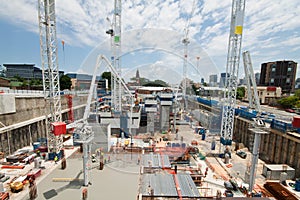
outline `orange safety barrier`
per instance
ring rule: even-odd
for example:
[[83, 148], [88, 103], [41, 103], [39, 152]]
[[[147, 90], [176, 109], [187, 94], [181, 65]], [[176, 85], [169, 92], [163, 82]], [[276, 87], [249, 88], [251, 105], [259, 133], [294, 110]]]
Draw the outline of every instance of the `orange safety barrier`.
[[4, 165], [0, 167], [3, 169], [22, 169], [26, 166], [20, 165], [16, 166], [14, 165]]
[[227, 168], [231, 168], [232, 166], [232, 164], [227, 164], [226, 166]]

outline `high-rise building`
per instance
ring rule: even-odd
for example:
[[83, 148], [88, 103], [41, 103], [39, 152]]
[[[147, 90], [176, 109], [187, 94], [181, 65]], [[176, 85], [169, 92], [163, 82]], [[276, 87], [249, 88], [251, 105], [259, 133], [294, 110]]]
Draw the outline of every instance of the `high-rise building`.
[[281, 87], [282, 89], [282, 93], [294, 93], [296, 75], [297, 65], [297, 63], [293, 61], [276, 61], [274, 62], [263, 63], [261, 66], [261, 72], [259, 84], [261, 86], [272, 86]]
[[255, 73], [254, 76], [255, 76], [255, 80], [257, 85], [259, 84], [260, 77], [260, 73]]
[[209, 78], [209, 85], [213, 87], [216, 86], [217, 86], [218, 79], [217, 74], [212, 74], [214, 75], [210, 75]]
[[226, 79], [226, 74], [227, 74], [227, 79], [229, 77], [229, 73], [225, 73], [221, 73], [220, 82], [219, 87], [222, 88], [226, 87], [226, 81], [225, 83]]
[[205, 80], [204, 82], [204, 78], [201, 78], [201, 84], [204, 84]]

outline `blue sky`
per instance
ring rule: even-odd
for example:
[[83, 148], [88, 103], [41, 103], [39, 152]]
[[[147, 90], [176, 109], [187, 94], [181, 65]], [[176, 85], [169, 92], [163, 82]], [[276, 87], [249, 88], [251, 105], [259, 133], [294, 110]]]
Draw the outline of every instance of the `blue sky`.
[[[122, 56], [122, 74], [126, 80], [134, 75], [137, 68], [142, 76], [151, 79], [156, 77], [164, 79], [168, 82], [175, 82], [182, 78], [182, 62], [183, 49], [182, 40], [187, 19], [192, 9], [193, 0], [155, 0], [151, 1], [139, 0], [122, 0], [122, 52], [126, 55]], [[97, 0], [65, 0], [56, 2], [58, 53], [59, 68], [67, 72], [91, 72], [97, 55], [102, 54], [110, 57], [110, 41], [105, 32], [110, 26], [106, 18], [113, 18], [113, 1]], [[255, 72], [259, 72], [261, 63], [280, 60], [291, 60], [300, 63], [300, 22], [299, 18], [300, 8], [299, 0], [266, 0], [262, 1], [246, 0], [243, 40], [242, 51], [250, 51], [253, 65]], [[188, 77], [198, 82], [202, 76], [206, 79], [211, 74], [225, 72], [232, 0], [198, 0], [191, 21], [189, 35], [191, 42], [189, 46], [189, 54]], [[0, 0], [1, 5], [0, 10], [0, 64], [7, 63], [34, 63], [40, 67], [40, 56], [38, 28], [37, 0]], [[243, 77], [243, 65], [241, 61], [240, 66], [240, 77]], [[65, 52], [62, 51], [61, 40], [65, 40]]]

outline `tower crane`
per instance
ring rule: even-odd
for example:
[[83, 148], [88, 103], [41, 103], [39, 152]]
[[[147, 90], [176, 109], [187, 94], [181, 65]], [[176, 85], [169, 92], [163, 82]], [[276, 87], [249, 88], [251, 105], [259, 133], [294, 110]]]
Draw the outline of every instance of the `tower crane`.
[[186, 110], [187, 106], [186, 92], [187, 90], [187, 68], [188, 50], [188, 44], [190, 43], [189, 36], [189, 31], [191, 19], [195, 11], [196, 5], [196, 0], [193, 1], [192, 9], [189, 17], [188, 18], [186, 25], [184, 29], [184, 37], [182, 41], [182, 42], [184, 45], [184, 55], [183, 72], [183, 96], [185, 101], [184, 102], [184, 107]]
[[[114, 0], [114, 10], [113, 27], [112, 34], [113, 32], [112, 38], [113, 36], [112, 49], [113, 51], [112, 64], [116, 70], [118, 74], [118, 77], [121, 77], [121, 55], [120, 57], [121, 51], [121, 20], [122, 8], [122, 4], [121, 0]], [[111, 85], [112, 91], [112, 107], [117, 111], [121, 111], [122, 109], [122, 91], [121, 82], [117, 80], [117, 76], [113, 75], [112, 76], [112, 87]]]
[[232, 137], [234, 125], [234, 118], [236, 102], [236, 97], [238, 77], [240, 56], [241, 52], [242, 35], [243, 27], [244, 16], [245, 6], [245, 0], [233, 0], [232, 3], [231, 24], [230, 29], [228, 50], [226, 70], [226, 81], [225, 85], [227, 90], [224, 94], [224, 100], [222, 116], [221, 137], [221, 143], [224, 145], [231, 145], [232, 141]]
[[38, 0], [38, 14], [39, 24], [40, 44], [41, 60], [43, 76], [43, 87], [46, 101], [49, 101], [49, 105], [50, 117], [47, 115], [46, 117], [47, 131], [47, 136], [48, 152], [59, 153], [62, 148], [63, 142], [62, 134], [66, 133], [65, 132], [65, 128], [66, 124], [62, 122], [61, 107], [60, 87], [59, 82], [59, 72], [57, 54], [56, 22], [55, 11], [55, 0]]

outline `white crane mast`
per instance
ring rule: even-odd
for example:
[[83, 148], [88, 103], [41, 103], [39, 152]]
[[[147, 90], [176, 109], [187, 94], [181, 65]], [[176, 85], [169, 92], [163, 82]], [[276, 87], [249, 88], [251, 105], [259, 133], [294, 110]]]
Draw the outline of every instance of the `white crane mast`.
[[[252, 119], [254, 120], [253, 126], [254, 128], [249, 129], [249, 130], [254, 132], [255, 136], [253, 146], [252, 158], [251, 162], [250, 169], [247, 169], [246, 174], [249, 173], [249, 192], [252, 192], [255, 182], [256, 173], [258, 160], [259, 156], [259, 147], [261, 138], [261, 134], [268, 134], [268, 133], [265, 129], [265, 125], [263, 121], [260, 117], [261, 113], [261, 108], [259, 99], [257, 91], [257, 87], [254, 75], [252, 63], [249, 51], [245, 51], [244, 53], [243, 51], [243, 58], [245, 74], [246, 79], [247, 83], [248, 94], [249, 106], [251, 109], [255, 109], [258, 113], [256, 118]], [[253, 88], [253, 94], [251, 88], [251, 84]]]
[[188, 44], [190, 43], [189, 36], [189, 30], [190, 26], [191, 18], [193, 15], [195, 10], [196, 4], [196, 0], [193, 1], [192, 9], [189, 17], [188, 18], [186, 25], [184, 29], [184, 37], [182, 41], [182, 42], [184, 45], [184, 55], [183, 72], [183, 91], [184, 103], [184, 107], [186, 110], [188, 106], [187, 103], [188, 102], [187, 99], [186, 95], [187, 91], [187, 68], [188, 50]]
[[40, 43], [41, 59], [43, 75], [43, 82], [45, 98], [49, 101], [50, 117], [46, 116], [47, 126], [47, 131], [48, 147], [50, 152], [54, 152], [58, 153], [62, 148], [63, 140], [62, 135], [55, 136], [51, 131], [51, 126], [50, 126], [52, 122], [59, 122], [62, 120], [61, 111], [61, 100], [60, 93], [59, 76], [59, 72], [57, 56], [57, 47], [56, 28], [55, 5], [55, 0], [38, 0], [38, 15], [39, 21]]
[[224, 145], [231, 145], [234, 125], [234, 118], [236, 102], [236, 95], [238, 79], [239, 65], [241, 49], [242, 36], [244, 16], [245, 6], [245, 0], [233, 0], [232, 2], [231, 25], [230, 30], [228, 50], [226, 70], [226, 82], [225, 80], [226, 91], [224, 94], [224, 101], [222, 117], [221, 136], [221, 143]]
[[76, 124], [76, 129], [79, 134], [79, 138], [75, 141], [81, 143], [82, 143], [83, 149], [83, 167], [84, 185], [87, 186], [89, 185], [89, 179], [88, 175], [89, 167], [89, 158], [91, 141], [94, 139], [94, 133], [91, 126], [89, 126], [88, 122], [88, 118], [90, 114], [91, 105], [93, 101], [93, 96], [96, 86], [95, 82], [96, 82], [97, 73], [102, 64], [103, 60], [107, 65], [107, 67], [111, 70], [112, 76], [113, 74], [116, 78], [117, 82], [121, 87], [123, 86], [125, 90], [130, 96], [131, 101], [130, 112], [129, 134], [131, 135], [132, 133], [131, 129], [132, 125], [132, 116], [133, 108], [132, 108], [134, 101], [134, 96], [133, 96], [123, 80], [119, 75], [116, 69], [112, 66], [110, 62], [105, 56], [101, 55], [100, 54], [97, 58], [96, 64], [93, 75], [92, 80], [89, 91], [89, 95], [87, 101], [84, 114], [82, 121], [77, 121]]
[[[252, 109], [255, 109], [259, 114], [261, 111], [260, 102], [258, 97], [256, 80], [255, 80], [253, 68], [249, 51], [244, 51], [243, 54], [244, 69], [247, 86], [248, 98], [249, 103], [249, 107]], [[252, 85], [253, 91], [253, 93], [251, 89], [251, 85]]]
[[[121, 26], [121, 20], [122, 8], [122, 4], [121, 0], [115, 0], [114, 3], [114, 16], [113, 23], [114, 27], [113, 34], [113, 43], [112, 41], [113, 49], [113, 57], [112, 64], [118, 73], [119, 77], [121, 77]], [[120, 82], [121, 81], [117, 81], [118, 77], [112, 74], [112, 103], [112, 107], [117, 111], [121, 111], [122, 109], [122, 88]]]

